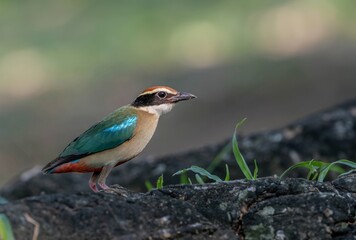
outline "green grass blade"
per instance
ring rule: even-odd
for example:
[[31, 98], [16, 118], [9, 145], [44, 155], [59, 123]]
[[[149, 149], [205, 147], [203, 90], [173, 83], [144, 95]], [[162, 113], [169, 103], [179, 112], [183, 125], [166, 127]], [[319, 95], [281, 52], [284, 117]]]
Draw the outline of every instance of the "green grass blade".
[[178, 171], [171, 176], [173, 176], [180, 175], [186, 173], [186, 171], [189, 169], [187, 168], [188, 169], [183, 169]]
[[356, 169], [352, 169], [352, 170], [345, 172], [339, 175], [340, 176], [344, 176], [350, 174], [354, 172], [356, 172]]
[[147, 180], [146, 179], [145, 184], [147, 191], [151, 191], [153, 188], [153, 186], [150, 181]]
[[316, 161], [310, 160], [312, 161], [304, 161], [293, 165], [286, 170], [281, 174], [280, 178], [284, 178], [286, 174], [295, 169], [300, 168], [306, 168], [310, 170], [314, 170], [314, 168], [312, 164]]
[[308, 174], [306, 178], [309, 180], [311, 180], [315, 174], [316, 173], [315, 169], [311, 168], [310, 167]]
[[205, 183], [202, 178], [201, 178], [199, 174], [195, 174], [195, 177], [198, 183], [201, 184], [205, 184]]
[[215, 181], [216, 182], [222, 182], [222, 180], [217, 176], [210, 173], [206, 170], [203, 168], [196, 166], [195, 167], [194, 165], [190, 167], [179, 171], [173, 174], [173, 176], [180, 174], [182, 174], [186, 172], [187, 171], [191, 171], [195, 173], [200, 174], [200, 175], [208, 178]]
[[238, 165], [245, 177], [249, 180], [253, 180], [253, 176], [244, 158], [239, 149], [236, 135], [237, 133], [237, 129], [243, 124], [246, 119], [245, 117], [244, 119], [237, 123], [236, 127], [235, 128], [234, 134], [232, 138], [232, 143], [233, 151], [235, 158], [236, 161]]
[[225, 164], [226, 171], [226, 175], [224, 181], [230, 181], [230, 175], [229, 168], [227, 164]]
[[317, 161], [313, 159], [309, 161], [308, 166], [309, 171], [307, 177], [308, 180], [315, 180], [318, 176], [320, 170], [325, 164], [323, 162]]
[[238, 122], [235, 128], [235, 130], [244, 124], [244, 123], [247, 119], [248, 118], [244, 118]]
[[255, 179], [256, 181], [258, 174], [258, 169], [259, 171], [256, 159], [254, 161], [255, 169], [254, 167], [253, 179]]
[[14, 240], [14, 237], [11, 225], [8, 219], [5, 214], [0, 214], [0, 239], [7, 240]]
[[191, 179], [188, 177], [188, 180], [191, 186], [193, 184]]
[[158, 189], [162, 189], [163, 187], [163, 181], [164, 183], [163, 178], [163, 174], [157, 179], [156, 188]]
[[308, 180], [317, 180], [320, 182], [324, 181], [325, 178], [329, 171], [333, 171], [339, 173], [345, 173], [345, 170], [341, 167], [336, 165], [345, 165], [352, 168], [356, 169], [356, 163], [348, 160], [342, 159], [344, 160], [339, 160], [332, 163], [325, 163], [321, 161], [311, 160], [298, 163], [288, 168], [280, 177], [281, 178], [282, 178], [288, 173], [293, 170], [297, 168], [305, 168], [309, 170], [307, 177]]
[[333, 165], [330, 169], [331, 171], [341, 174], [346, 172], [345, 169], [340, 166], [337, 165]]
[[331, 163], [326, 166], [320, 173], [318, 177], [318, 181], [321, 182], [323, 182], [326, 176], [332, 167], [337, 164], [344, 165], [345, 165], [352, 168], [352, 169], [356, 169], [356, 163], [345, 159], [343, 159]]
[[316, 171], [313, 175], [312, 173], [312, 178], [309, 180], [314, 181], [318, 178], [320, 172], [318, 171]]
[[185, 184], [189, 184], [187, 172], [185, 171], [183, 171], [180, 175], [180, 184], [185, 185]]

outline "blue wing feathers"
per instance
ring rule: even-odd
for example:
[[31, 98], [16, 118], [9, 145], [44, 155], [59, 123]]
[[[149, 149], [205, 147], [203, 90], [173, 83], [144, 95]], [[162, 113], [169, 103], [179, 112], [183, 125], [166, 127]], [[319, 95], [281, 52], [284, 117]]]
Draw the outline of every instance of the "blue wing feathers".
[[136, 124], [137, 118], [137, 116], [133, 116], [126, 119], [126, 120], [119, 124], [114, 124], [114, 125], [103, 130], [105, 132], [111, 132], [115, 133], [119, 131], [121, 131], [135, 124]]

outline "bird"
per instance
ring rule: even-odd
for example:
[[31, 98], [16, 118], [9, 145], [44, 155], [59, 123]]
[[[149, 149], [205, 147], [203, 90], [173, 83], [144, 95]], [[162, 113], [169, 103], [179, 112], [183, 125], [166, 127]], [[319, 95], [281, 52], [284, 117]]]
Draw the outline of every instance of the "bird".
[[93, 172], [88, 184], [91, 190], [95, 192], [110, 190], [110, 187], [106, 185], [106, 180], [113, 168], [126, 162], [136, 157], [146, 146], [153, 136], [160, 118], [164, 114], [170, 112], [175, 105], [179, 102], [196, 98], [193, 94], [178, 91], [168, 86], [153, 86], [140, 93], [132, 103], [121, 107], [111, 113], [77, 137], [61, 152], [57, 158], [47, 164], [42, 170], [44, 174], [52, 174], [72, 172], [86, 173]]

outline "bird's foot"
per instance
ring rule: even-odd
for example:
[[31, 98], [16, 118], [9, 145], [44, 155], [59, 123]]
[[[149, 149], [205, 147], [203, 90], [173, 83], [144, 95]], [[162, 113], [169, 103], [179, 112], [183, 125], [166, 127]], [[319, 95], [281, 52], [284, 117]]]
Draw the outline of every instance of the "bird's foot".
[[106, 190], [111, 188], [104, 183], [98, 183], [98, 184], [102, 190]]
[[98, 192], [99, 191], [97, 187], [96, 183], [89, 183], [89, 185], [90, 189], [94, 192]]
[[114, 187], [108, 187], [104, 189], [103, 187], [102, 192], [103, 192], [119, 195], [124, 197], [128, 197], [128, 192], [129, 194], [128, 190], [118, 185], [114, 185]]

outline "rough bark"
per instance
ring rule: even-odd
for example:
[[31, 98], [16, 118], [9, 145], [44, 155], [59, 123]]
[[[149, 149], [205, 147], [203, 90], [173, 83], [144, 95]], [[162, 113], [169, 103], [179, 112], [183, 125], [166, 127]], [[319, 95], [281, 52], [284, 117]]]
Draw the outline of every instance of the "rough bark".
[[196, 185], [170, 186], [143, 194], [130, 192], [123, 190], [127, 196], [123, 197], [115, 193], [98, 193], [57, 194], [37, 196], [15, 201], [4, 205], [0, 205], [0, 213], [6, 214], [12, 224], [16, 239], [31, 239], [34, 231], [34, 225], [26, 220], [26, 213], [40, 225], [40, 239], [195, 239], [353, 239], [356, 234], [356, 175], [350, 175], [331, 182], [321, 183], [298, 179], [262, 178], [255, 181], [247, 181], [241, 180], [223, 183]]

